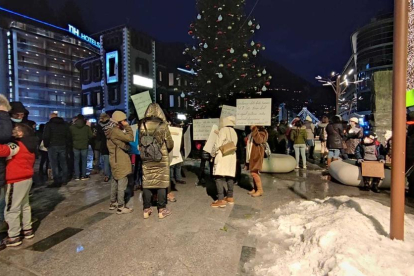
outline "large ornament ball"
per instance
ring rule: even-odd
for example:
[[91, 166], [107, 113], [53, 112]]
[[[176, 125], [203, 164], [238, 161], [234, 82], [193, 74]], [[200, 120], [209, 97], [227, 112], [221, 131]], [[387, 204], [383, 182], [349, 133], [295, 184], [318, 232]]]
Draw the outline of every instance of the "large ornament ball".
[[219, 67], [224, 67], [224, 65], [223, 64], [219, 64]]
[[267, 48], [264, 46], [263, 45], [262, 50], [265, 50]]
[[243, 56], [244, 58], [248, 58], [248, 54], [246, 53], [244, 53]]
[[232, 30], [232, 26], [228, 26], [228, 29], [231, 30]]
[[210, 84], [211, 82], [211, 80], [208, 80], [207, 83]]
[[263, 75], [260, 73], [258, 73], [257, 76], [260, 77]]

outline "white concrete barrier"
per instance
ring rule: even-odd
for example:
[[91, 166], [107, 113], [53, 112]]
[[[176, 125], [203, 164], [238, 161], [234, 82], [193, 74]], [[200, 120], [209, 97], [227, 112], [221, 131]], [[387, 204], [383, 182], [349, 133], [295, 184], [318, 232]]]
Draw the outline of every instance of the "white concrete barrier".
[[[339, 160], [331, 163], [329, 170], [330, 176], [343, 184], [353, 186], [363, 186], [361, 171], [360, 167], [345, 161]], [[385, 177], [378, 186], [381, 188], [390, 188], [391, 180], [391, 170], [385, 168]]]
[[296, 166], [296, 162], [295, 158], [289, 155], [279, 154], [272, 154], [270, 158], [265, 158], [263, 162], [263, 165], [262, 172], [267, 173], [286, 173], [290, 172], [294, 170]]

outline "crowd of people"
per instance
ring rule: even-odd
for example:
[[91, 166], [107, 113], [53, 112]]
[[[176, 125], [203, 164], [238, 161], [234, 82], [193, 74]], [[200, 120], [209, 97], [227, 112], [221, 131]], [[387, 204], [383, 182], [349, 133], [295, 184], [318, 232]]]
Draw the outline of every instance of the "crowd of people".
[[[174, 143], [169, 126], [184, 126], [175, 124], [173, 119], [156, 103], [150, 104], [147, 109], [144, 118], [128, 120], [127, 115], [121, 111], [116, 111], [111, 114], [102, 113], [97, 124], [91, 124], [81, 115], [76, 116], [69, 124], [54, 113], [50, 114], [50, 120], [35, 131], [36, 123], [27, 119], [28, 112], [21, 102], [9, 103], [5, 97], [0, 96], [0, 188], [0, 216], [1, 230], [6, 230], [9, 236], [0, 243], [0, 250], [8, 247], [19, 246], [23, 241], [34, 237], [29, 199], [29, 195], [33, 182], [35, 159], [40, 157], [39, 174], [46, 175], [51, 179], [50, 188], [65, 186], [70, 181], [86, 181], [90, 178], [87, 173], [88, 153], [90, 147], [93, 152], [93, 166], [91, 174], [102, 174], [104, 182], [111, 182], [109, 209], [121, 215], [134, 212], [130, 204], [134, 191], [142, 190], [144, 219], [148, 219], [153, 213], [152, 206], [156, 205], [159, 220], [171, 216], [171, 212], [167, 207], [167, 203], [177, 201], [173, 193], [176, 184], [187, 184], [183, 179], [182, 162], [170, 167], [170, 154], [174, 148]], [[391, 155], [392, 137], [388, 138], [385, 147], [378, 142], [375, 133], [369, 132], [364, 134], [357, 118], [351, 118], [349, 124], [343, 122], [341, 116], [335, 116], [330, 120], [325, 116], [316, 126], [309, 116], [303, 121], [296, 117], [289, 126], [284, 120], [274, 127], [251, 126], [244, 131], [236, 129], [236, 117], [231, 116], [221, 119], [219, 130], [215, 132], [217, 136], [211, 151], [206, 153], [203, 147], [207, 141], [195, 141], [197, 151], [201, 160], [197, 185], [205, 185], [208, 174], [217, 188], [211, 208], [224, 208], [235, 203], [234, 186], [240, 182], [242, 168], [250, 172], [252, 180], [248, 193], [253, 199], [262, 196], [264, 192], [260, 174], [264, 159], [272, 153], [291, 154], [296, 157], [296, 169], [307, 169], [307, 160], [314, 160], [315, 140], [319, 139], [321, 143], [320, 163], [330, 166], [334, 160], [354, 158], [359, 165], [365, 161], [379, 161], [384, 163]], [[378, 186], [380, 179], [363, 178], [364, 189], [379, 192]], [[408, 127], [407, 138], [407, 150], [414, 148], [414, 122]], [[407, 154], [407, 168], [414, 166], [413, 155]], [[205, 168], [209, 163], [210, 173], [206, 174]]]

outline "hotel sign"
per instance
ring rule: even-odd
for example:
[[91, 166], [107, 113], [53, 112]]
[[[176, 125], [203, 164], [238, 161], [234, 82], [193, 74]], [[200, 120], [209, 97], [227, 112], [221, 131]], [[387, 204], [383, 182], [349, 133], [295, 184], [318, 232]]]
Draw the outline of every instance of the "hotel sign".
[[69, 24], [68, 25], [68, 31], [72, 34], [89, 43], [96, 47], [100, 48], [100, 43], [95, 40], [92, 38], [79, 31], [77, 28]]

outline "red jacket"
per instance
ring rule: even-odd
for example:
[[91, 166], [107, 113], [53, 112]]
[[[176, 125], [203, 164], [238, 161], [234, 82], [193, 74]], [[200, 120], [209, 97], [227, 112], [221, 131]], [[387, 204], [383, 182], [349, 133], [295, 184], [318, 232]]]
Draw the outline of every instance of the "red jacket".
[[[17, 154], [13, 156], [10, 160], [7, 161], [6, 172], [6, 180], [7, 184], [15, 183], [26, 180], [32, 178], [34, 173], [35, 153], [29, 151], [25, 145], [20, 141], [18, 141], [17, 144], [19, 146], [19, 150]], [[8, 145], [0, 145], [0, 157], [8, 157], [12, 155], [12, 151]]]

